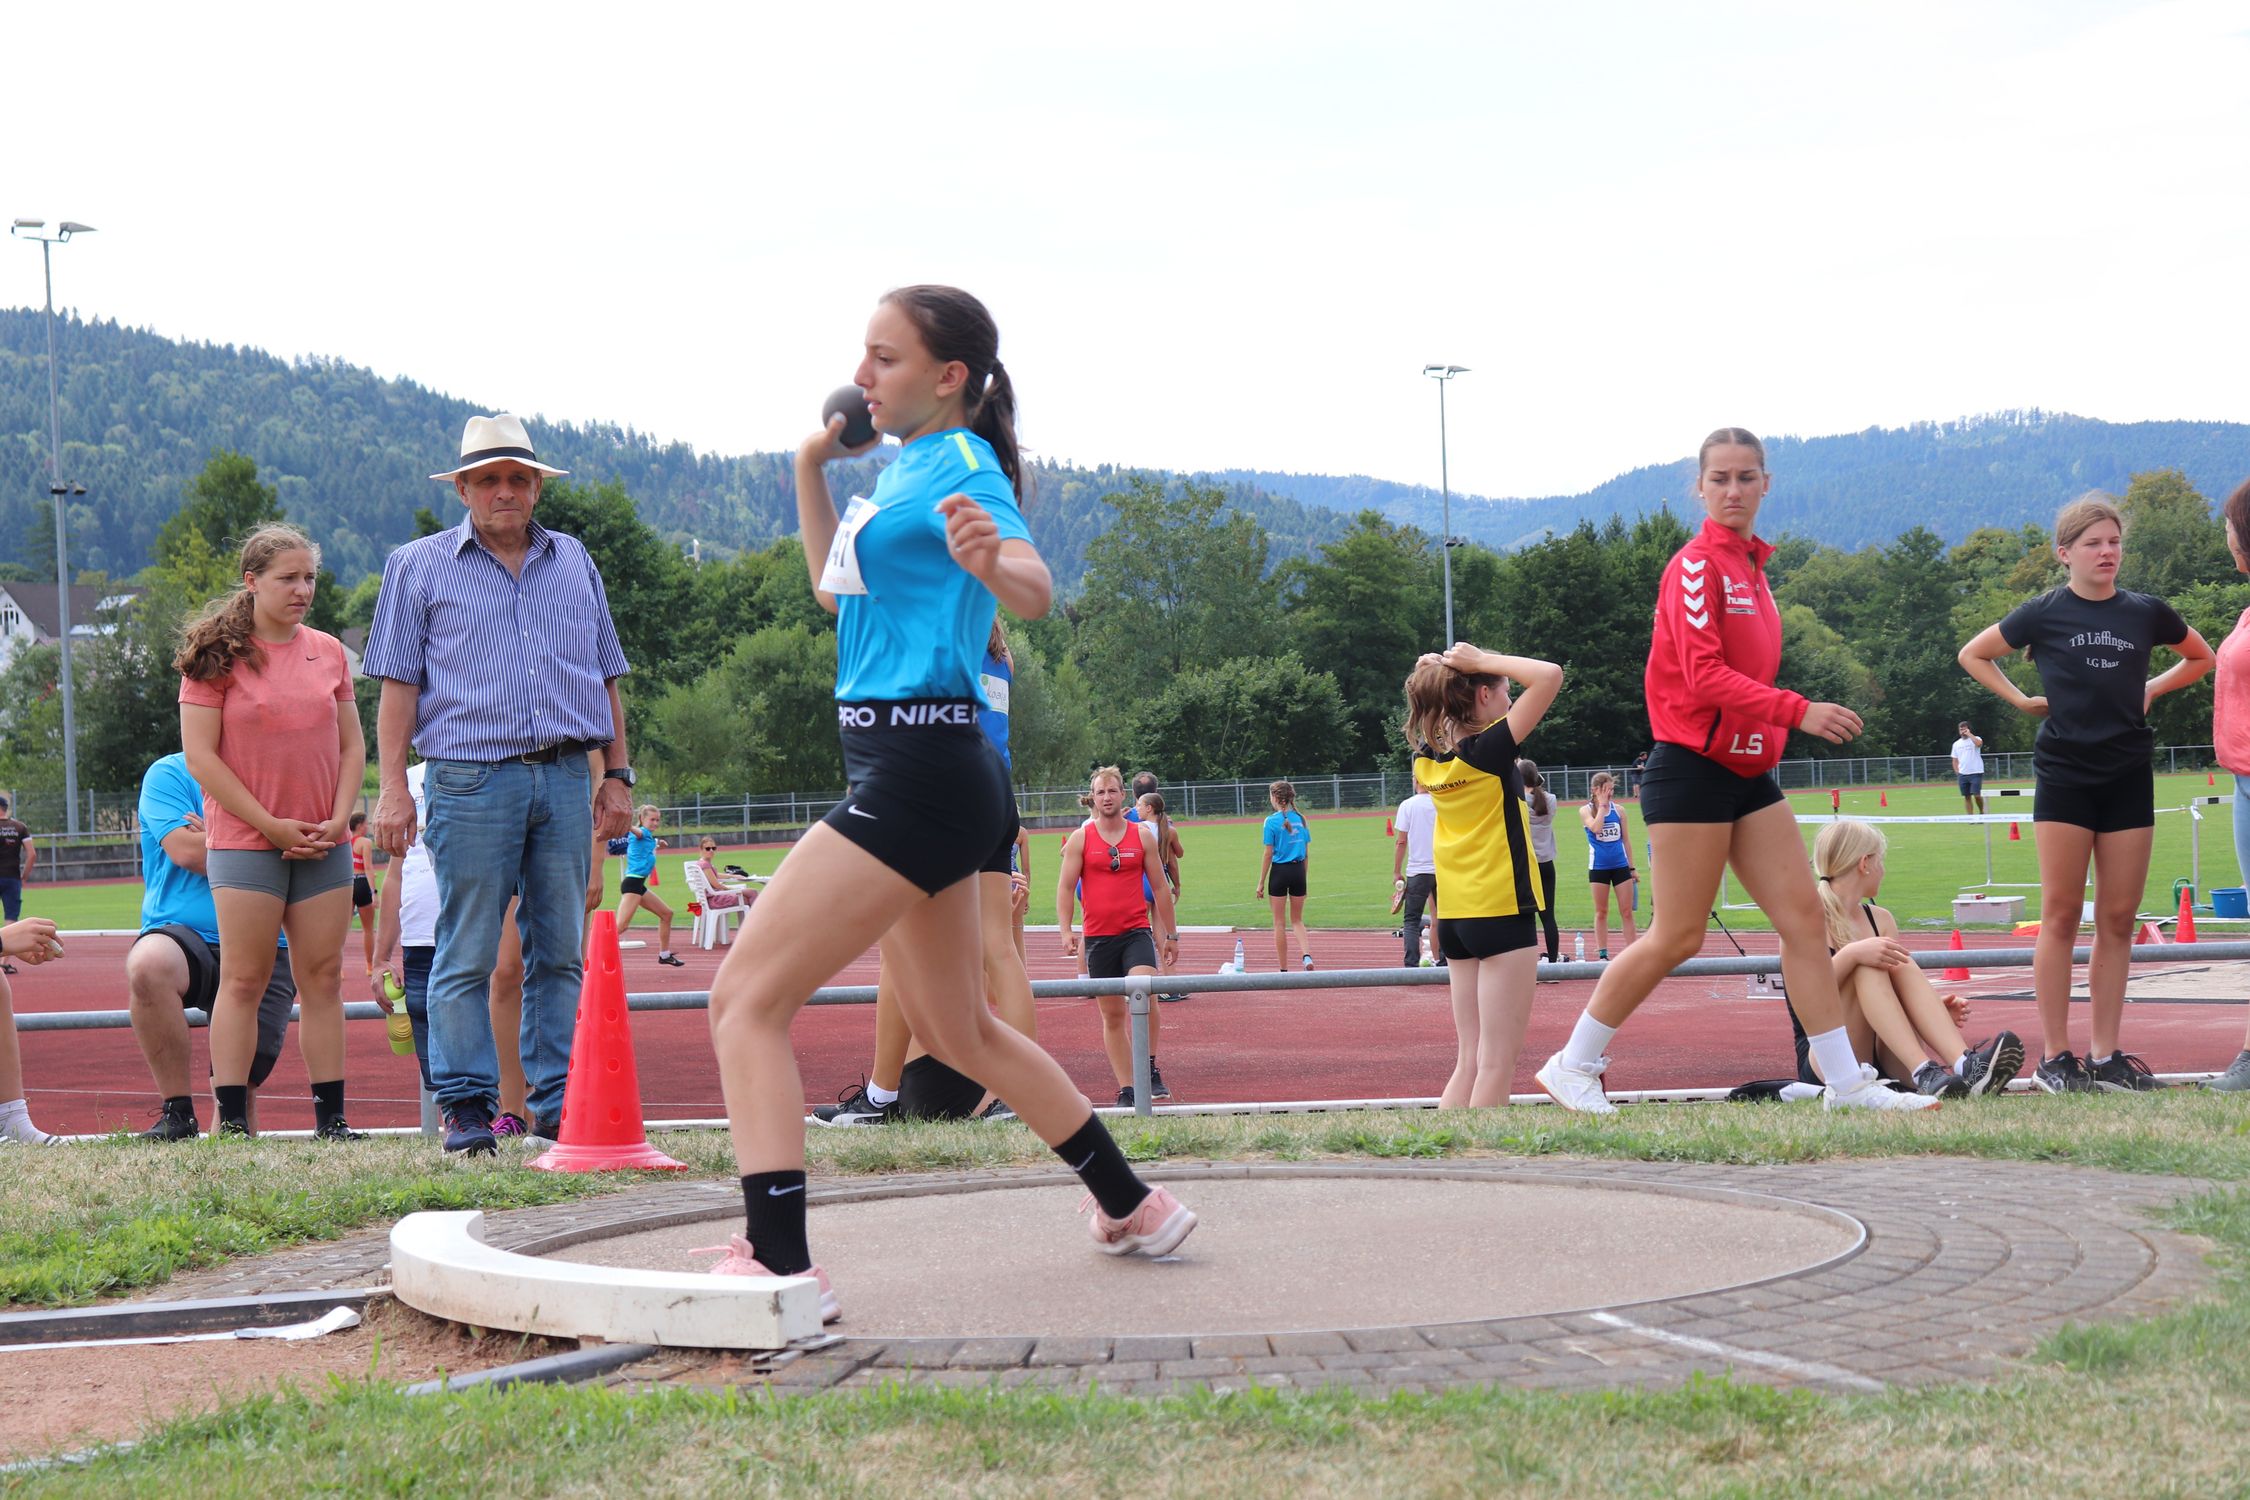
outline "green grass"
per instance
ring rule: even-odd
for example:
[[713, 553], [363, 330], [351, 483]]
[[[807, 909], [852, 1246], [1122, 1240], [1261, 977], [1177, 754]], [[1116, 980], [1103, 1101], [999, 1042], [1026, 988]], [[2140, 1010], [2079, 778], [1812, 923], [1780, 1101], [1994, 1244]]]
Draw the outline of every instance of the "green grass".
[[[2175, 1090], [2150, 1098], [2001, 1099], [1911, 1120], [1832, 1116], [1788, 1107], [1638, 1106], [1604, 1122], [1545, 1110], [1120, 1122], [1120, 1139], [1144, 1163], [1173, 1159], [1545, 1155], [1766, 1164], [1924, 1153], [2066, 1163], [2215, 1179], [2221, 1186], [2181, 1203], [2163, 1219], [2173, 1228], [2208, 1237], [2222, 1274], [2211, 1297], [2133, 1324], [2064, 1328], [2015, 1371], [1989, 1384], [1831, 1398], [1706, 1378], [1673, 1392], [1576, 1395], [1486, 1389], [1378, 1400], [1331, 1392], [1201, 1393], [1151, 1400], [901, 1388], [790, 1398], [671, 1390], [526, 1387], [441, 1401], [410, 1399], [363, 1380], [242, 1402], [153, 1430], [138, 1446], [37, 1475], [0, 1477], [28, 1494], [489, 1493], [493, 1474], [526, 1494], [1650, 1495], [2241, 1494], [2250, 1447], [2238, 1417], [2250, 1395], [2250, 1121], [2237, 1100]], [[813, 1170], [823, 1174], [1052, 1162], [1024, 1129], [893, 1125], [881, 1131], [816, 1133]], [[78, 1150], [0, 1157], [0, 1201], [23, 1202], [36, 1228], [102, 1187]], [[531, 1173], [463, 1173], [409, 1150], [384, 1172], [474, 1183], [479, 1192]], [[727, 1174], [718, 1135], [666, 1136], [664, 1147], [705, 1173]], [[286, 1143], [250, 1143], [237, 1156], [293, 1171], [318, 1158]]]
[[[1307, 923], [1316, 927], [1389, 929], [1397, 924], [1389, 912], [1393, 844], [1381, 815], [1313, 815]], [[1883, 900], [1907, 926], [1949, 927], [1952, 897], [1985, 878], [1985, 830], [1969, 825], [1902, 825], [1886, 829], [1892, 846]], [[1260, 824], [1253, 821], [1179, 823], [1184, 848], [1181, 924], [1271, 928], [1270, 905], [1252, 894], [1261, 861]], [[27, 912], [53, 917], [64, 928], [115, 928], [137, 926], [140, 885], [135, 881], [108, 885], [26, 890]], [[1565, 929], [1591, 929], [1592, 912], [1574, 803], [1557, 807], [1558, 917]], [[2159, 817], [2145, 911], [2173, 911], [2172, 882], [2191, 875], [2188, 817], [2175, 813]], [[1959, 814], [1961, 802], [1948, 786], [1846, 792], [1842, 811], [1859, 817]], [[1993, 878], [2026, 886], [2037, 880], [2028, 798], [1990, 800], [1995, 811], [2022, 813], [2021, 840], [2010, 841], [2004, 825], [1991, 830]], [[2202, 823], [2202, 864], [2208, 886], [2240, 884], [2233, 859], [2229, 809], [2218, 808]], [[1044, 830], [1033, 835], [1033, 922], [1052, 922], [1053, 882], [1062, 833]], [[684, 854], [676, 849], [659, 856], [659, 895], [684, 916]], [[2213, 794], [2202, 773], [2158, 777], [2157, 805], [2178, 807], [2190, 796]], [[719, 862], [770, 875], [786, 851], [773, 848], [725, 853]], [[1637, 866], [1646, 872], [1645, 828], [1630, 803], [1626, 810]], [[1797, 793], [1789, 799], [1800, 814], [1829, 812], [1828, 795]], [[1732, 927], [1764, 928], [1764, 917], [1747, 910], [1725, 916]], [[611, 909], [615, 907], [622, 860], [605, 861]], [[1739, 885], [1729, 885], [1733, 901], [1744, 900]], [[655, 918], [643, 914], [636, 925], [653, 927]], [[1804, 828], [1808, 849], [1818, 827]], [[1641, 897], [1644, 910], [1651, 897], [1644, 881]]]

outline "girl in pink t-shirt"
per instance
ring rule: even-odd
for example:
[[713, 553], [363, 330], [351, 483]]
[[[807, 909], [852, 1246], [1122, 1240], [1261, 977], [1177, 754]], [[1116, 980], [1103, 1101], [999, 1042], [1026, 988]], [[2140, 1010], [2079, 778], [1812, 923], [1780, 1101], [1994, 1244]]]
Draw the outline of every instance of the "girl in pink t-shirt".
[[352, 855], [347, 822], [362, 789], [365, 749], [348, 662], [337, 639], [301, 623], [316, 591], [319, 549], [296, 528], [273, 523], [256, 529], [242, 545], [240, 589], [209, 606], [184, 628], [179, 652], [181, 735], [189, 770], [204, 789], [207, 861], [220, 935], [220, 981], [210, 1023], [211, 1071], [221, 1133], [248, 1134], [248, 1075], [255, 1047], [258, 1007], [270, 977], [279, 932], [286, 930], [301, 1009], [299, 1040], [314, 1095], [317, 1133], [323, 1139], [354, 1139], [343, 1110], [344, 1039], [340, 968], [351, 911]]

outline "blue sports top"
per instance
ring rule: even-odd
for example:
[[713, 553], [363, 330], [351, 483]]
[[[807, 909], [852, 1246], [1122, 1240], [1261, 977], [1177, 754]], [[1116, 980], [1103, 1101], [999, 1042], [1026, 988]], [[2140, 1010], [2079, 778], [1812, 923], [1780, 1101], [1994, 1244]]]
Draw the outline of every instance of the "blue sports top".
[[987, 650], [983, 658], [980, 685], [985, 706], [979, 712], [980, 727], [1005, 764], [1012, 768], [1009, 740], [1010, 706], [1012, 694], [1012, 666]]
[[628, 831], [627, 840], [625, 875], [645, 877], [654, 872], [658, 845], [658, 838], [644, 826], [636, 824]]
[[852, 545], [866, 592], [839, 594], [837, 698], [848, 702], [967, 698], [985, 704], [978, 671], [997, 608], [993, 593], [956, 563], [947, 549], [939, 502], [956, 493], [968, 495], [992, 515], [1001, 539], [1031, 540], [1013, 488], [989, 443], [963, 428], [924, 435], [907, 444], [879, 477], [870, 501], [876, 512], [862, 524]]
[[1272, 848], [1272, 862], [1277, 864], [1303, 861], [1307, 856], [1309, 845], [1309, 829], [1301, 813], [1293, 809], [1287, 812], [1274, 812], [1264, 820], [1262, 842]]
[[[143, 932], [174, 925], [188, 927], [216, 951], [220, 942], [211, 890], [205, 875], [176, 865], [162, 847], [162, 839], [185, 825], [188, 818], [202, 819], [205, 804], [202, 789], [187, 767], [185, 753], [174, 752], [155, 761], [144, 774], [137, 805], [144, 884], [141, 923]], [[283, 950], [288, 946], [285, 933], [278, 941]]]
[[1589, 868], [1595, 870], [1627, 869], [1631, 866], [1630, 853], [1624, 842], [1623, 818], [1614, 805], [1605, 810], [1605, 815], [1595, 829], [1583, 829], [1589, 844]]

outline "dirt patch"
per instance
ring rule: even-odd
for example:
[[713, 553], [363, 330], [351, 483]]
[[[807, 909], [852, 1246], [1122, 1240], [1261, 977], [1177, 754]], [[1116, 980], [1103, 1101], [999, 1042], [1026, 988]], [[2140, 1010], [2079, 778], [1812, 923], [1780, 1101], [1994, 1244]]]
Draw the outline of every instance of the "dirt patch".
[[306, 1391], [324, 1390], [327, 1376], [379, 1378], [401, 1384], [478, 1370], [577, 1348], [577, 1343], [500, 1333], [476, 1337], [462, 1326], [430, 1318], [383, 1297], [369, 1303], [357, 1328], [302, 1342], [257, 1339], [20, 1352], [0, 1347], [0, 1408], [8, 1417], [0, 1427], [0, 1461], [132, 1438], [149, 1426], [291, 1384]]

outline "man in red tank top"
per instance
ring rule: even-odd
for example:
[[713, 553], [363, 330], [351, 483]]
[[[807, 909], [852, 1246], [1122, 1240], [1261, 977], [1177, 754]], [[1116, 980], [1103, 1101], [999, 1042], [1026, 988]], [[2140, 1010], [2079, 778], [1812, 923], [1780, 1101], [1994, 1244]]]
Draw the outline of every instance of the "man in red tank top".
[[[1090, 785], [1093, 816], [1065, 841], [1060, 865], [1057, 898], [1058, 923], [1067, 954], [1078, 955], [1077, 906], [1083, 899], [1085, 948], [1088, 976], [1097, 979], [1156, 974], [1159, 952], [1167, 965], [1176, 959], [1176, 920], [1169, 882], [1159, 876], [1145, 888], [1154, 898], [1158, 931], [1152, 935], [1142, 876], [1160, 868], [1154, 828], [1124, 819], [1125, 790], [1121, 771], [1112, 765], [1094, 771]], [[1098, 996], [1106, 1050], [1119, 1085], [1118, 1105], [1134, 1106], [1128, 1005], [1122, 995]], [[1149, 1012], [1152, 1099], [1171, 1096], [1155, 1064], [1161, 1012], [1153, 1006]]]

